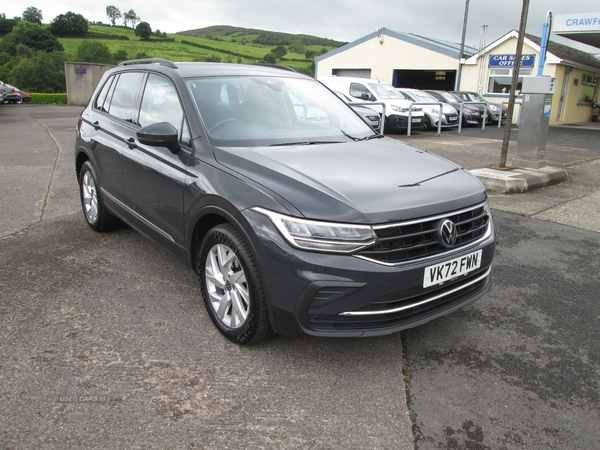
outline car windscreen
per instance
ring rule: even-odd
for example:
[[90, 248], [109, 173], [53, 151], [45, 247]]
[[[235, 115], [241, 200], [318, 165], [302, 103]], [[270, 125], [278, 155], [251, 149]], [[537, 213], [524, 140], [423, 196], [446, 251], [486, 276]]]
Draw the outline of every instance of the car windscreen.
[[411, 90], [406, 92], [416, 100], [414, 101], [421, 102], [429, 102], [427, 103], [434, 102], [440, 102], [432, 96], [425, 92], [417, 90]]
[[393, 86], [386, 83], [369, 83], [369, 87], [376, 92], [380, 99], [399, 99], [404, 100], [404, 98]]
[[462, 103], [462, 100], [458, 97], [451, 94], [447, 92], [439, 92], [439, 96], [440, 94], [447, 102], [452, 103]]
[[373, 131], [353, 110], [334, 94], [315, 80], [307, 78], [301, 78], [265, 76], [232, 76], [230, 77], [212, 77], [189, 79], [186, 82], [210, 141], [212, 145], [236, 147], [246, 146], [293, 145], [336, 142], [363, 139], [373, 135]]

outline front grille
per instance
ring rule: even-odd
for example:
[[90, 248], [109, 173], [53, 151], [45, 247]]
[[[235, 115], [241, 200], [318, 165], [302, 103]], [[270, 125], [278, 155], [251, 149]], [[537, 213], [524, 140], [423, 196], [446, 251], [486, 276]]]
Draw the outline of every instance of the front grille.
[[450, 219], [457, 226], [457, 240], [452, 249], [457, 249], [468, 245], [476, 241], [485, 235], [489, 222], [489, 217], [483, 203], [474, 207], [442, 215], [392, 224], [373, 227], [378, 238], [378, 243], [355, 254], [365, 258], [391, 264], [402, 263], [425, 257], [437, 255], [449, 251], [447, 247], [442, 246], [438, 238], [438, 226], [441, 220]]

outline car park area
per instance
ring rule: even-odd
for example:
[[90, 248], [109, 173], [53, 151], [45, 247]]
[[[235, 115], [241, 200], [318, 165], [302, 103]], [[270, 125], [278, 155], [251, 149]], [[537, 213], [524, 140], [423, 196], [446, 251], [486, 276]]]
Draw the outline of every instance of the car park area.
[[[600, 356], [597, 351], [598, 279], [588, 275], [600, 269], [599, 204], [600, 157], [595, 130], [550, 128], [547, 160], [569, 165], [570, 182], [521, 196], [491, 196], [491, 204], [500, 235], [490, 294], [451, 316], [401, 334], [365, 339], [276, 338], [254, 347], [241, 348], [220, 337], [203, 306], [197, 280], [183, 265], [126, 225], [101, 236], [89, 229], [82, 215], [73, 163], [74, 128], [82, 108], [24, 105], [0, 110], [2, 149], [0, 156], [0, 380], [1, 440], [6, 447], [55, 448], [109, 447], [268, 448], [414, 448], [414, 436], [419, 448], [592, 448], [600, 440], [598, 403]], [[454, 131], [390, 136], [442, 155], [469, 169], [497, 163], [498, 129], [470, 128], [459, 135]]]

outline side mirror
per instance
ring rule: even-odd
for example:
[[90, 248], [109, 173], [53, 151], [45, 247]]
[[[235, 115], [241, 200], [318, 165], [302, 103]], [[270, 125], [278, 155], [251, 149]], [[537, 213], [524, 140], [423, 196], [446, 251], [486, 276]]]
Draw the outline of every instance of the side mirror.
[[369, 101], [371, 100], [369, 94], [367, 93], [363, 93], [363, 95], [362, 93], [360, 97], [361, 99], [361, 100], [365, 101]]
[[178, 131], [170, 122], [161, 122], [155, 124], [149, 125], [138, 130], [137, 135], [138, 139], [141, 144], [158, 147], [165, 147], [175, 154], [180, 150], [178, 138]]

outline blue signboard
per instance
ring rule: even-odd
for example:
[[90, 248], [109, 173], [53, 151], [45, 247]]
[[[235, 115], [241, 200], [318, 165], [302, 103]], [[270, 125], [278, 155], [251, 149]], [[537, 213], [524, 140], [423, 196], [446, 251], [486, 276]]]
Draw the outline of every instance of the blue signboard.
[[75, 67], [75, 73], [78, 74], [86, 74], [87, 71], [85, 67]]
[[[491, 54], [489, 57], [489, 67], [513, 67], [516, 59], [516, 54]], [[534, 67], [535, 61], [535, 54], [523, 54], [521, 58], [521, 67], [526, 68], [530, 68]]]

